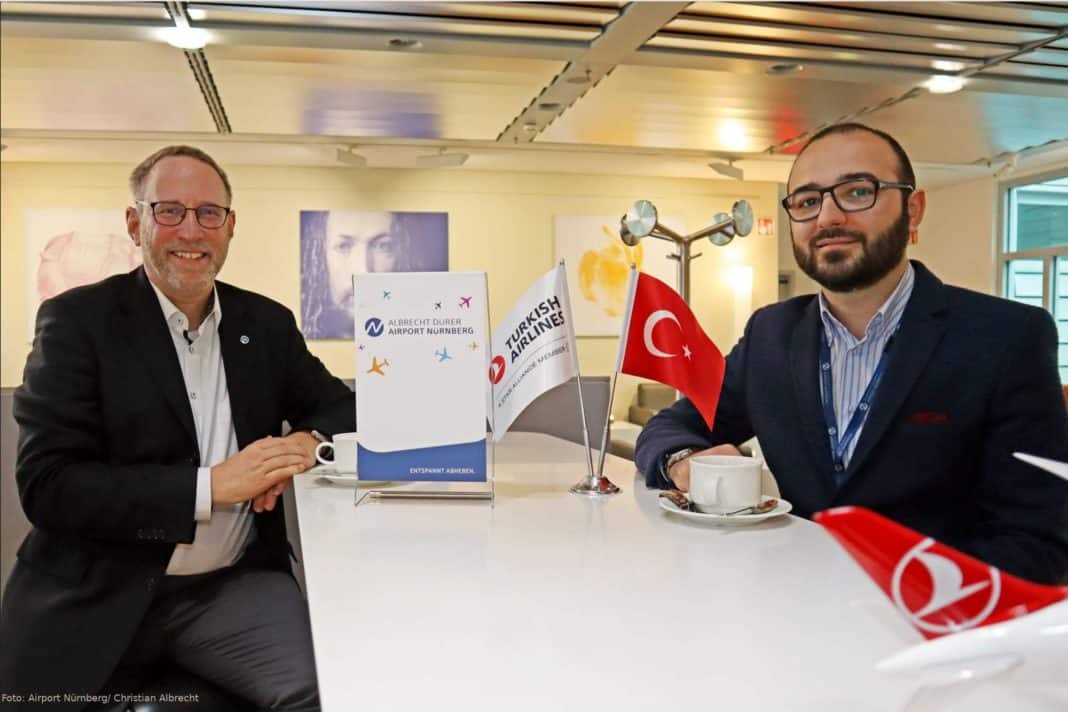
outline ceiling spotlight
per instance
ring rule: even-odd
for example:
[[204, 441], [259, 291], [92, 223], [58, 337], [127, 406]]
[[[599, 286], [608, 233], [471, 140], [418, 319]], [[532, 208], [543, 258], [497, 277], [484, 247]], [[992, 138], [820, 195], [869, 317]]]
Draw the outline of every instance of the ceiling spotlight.
[[522, 128], [524, 132], [532, 134], [538, 132], [538, 124], [532, 121], [528, 121], [523, 124]]
[[195, 21], [201, 21], [207, 19], [207, 12], [205, 9], [197, 8], [188, 8], [187, 11], [189, 18]]
[[368, 161], [364, 156], [354, 152], [355, 146], [343, 148], [339, 148], [336, 152], [336, 158], [338, 162], [356, 168], [363, 168], [367, 166]]
[[555, 102], [542, 102], [537, 105], [538, 110], [545, 111], [554, 112], [561, 110], [562, 104]]
[[804, 69], [803, 65], [796, 63], [783, 63], [772, 65], [766, 69], [766, 74], [776, 76], [782, 76], [800, 73]]
[[591, 71], [587, 68], [583, 75], [573, 75], [564, 80], [568, 83], [578, 85], [591, 84]]
[[441, 148], [439, 152], [435, 154], [419, 156], [415, 158], [416, 167], [423, 168], [433, 168], [456, 167], [462, 166], [469, 159], [469, 154], [465, 153], [446, 153], [447, 148]]
[[734, 166], [735, 158], [727, 158], [726, 162], [716, 161], [711, 162], [707, 165], [717, 173], [726, 177], [740, 180], [744, 180], [744, 173], [742, 169]]
[[952, 93], [961, 90], [964, 85], [964, 79], [955, 76], [945, 75], [933, 75], [924, 85], [931, 93], [942, 94]]
[[403, 50], [414, 49], [420, 49], [422, 46], [422, 42], [416, 39], [406, 38], [393, 38], [388, 41], [388, 46], [393, 49], [399, 49]]
[[173, 27], [160, 30], [162, 38], [169, 44], [175, 47], [185, 50], [194, 50], [201, 49], [207, 44], [208, 34], [205, 30], [186, 26], [187, 27]]

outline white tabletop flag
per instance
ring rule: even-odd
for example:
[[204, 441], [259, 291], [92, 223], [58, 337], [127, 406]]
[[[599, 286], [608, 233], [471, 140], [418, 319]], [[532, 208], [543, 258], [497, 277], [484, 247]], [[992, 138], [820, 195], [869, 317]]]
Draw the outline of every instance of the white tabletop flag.
[[492, 334], [492, 358], [489, 371], [494, 417], [494, 440], [499, 441], [520, 413], [542, 393], [567, 381], [578, 374], [577, 356], [571, 311], [564, 267], [562, 263], [541, 277], [517, 302]]

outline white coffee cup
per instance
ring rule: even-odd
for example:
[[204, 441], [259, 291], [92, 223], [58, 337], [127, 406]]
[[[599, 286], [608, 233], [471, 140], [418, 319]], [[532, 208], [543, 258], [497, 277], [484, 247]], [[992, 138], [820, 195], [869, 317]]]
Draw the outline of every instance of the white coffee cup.
[[690, 499], [700, 512], [720, 514], [759, 504], [761, 500], [762, 462], [751, 457], [723, 455], [707, 455], [690, 458]]
[[[335, 471], [346, 473], [357, 473], [357, 432], [334, 434], [332, 442], [321, 442], [316, 448], [316, 458], [319, 463], [332, 466]], [[321, 452], [326, 448], [333, 448], [333, 459], [326, 459]]]

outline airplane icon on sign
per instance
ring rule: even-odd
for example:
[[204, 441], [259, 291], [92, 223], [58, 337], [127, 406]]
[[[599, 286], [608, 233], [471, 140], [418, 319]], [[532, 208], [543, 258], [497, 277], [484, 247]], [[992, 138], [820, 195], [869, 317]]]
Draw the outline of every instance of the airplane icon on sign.
[[369, 374], [374, 373], [384, 376], [386, 375], [382, 368], [390, 365], [389, 359], [385, 359], [381, 362], [378, 361], [377, 357], [372, 356], [372, 366], [365, 372]]
[[460, 300], [459, 307], [470, 308], [470, 302], [472, 298], [471, 295], [467, 297], [461, 297]]
[[438, 359], [439, 363], [446, 360], [450, 360], [453, 358], [447, 353], [447, 348], [443, 348], [443, 349], [439, 351], [435, 351], [435, 355]]

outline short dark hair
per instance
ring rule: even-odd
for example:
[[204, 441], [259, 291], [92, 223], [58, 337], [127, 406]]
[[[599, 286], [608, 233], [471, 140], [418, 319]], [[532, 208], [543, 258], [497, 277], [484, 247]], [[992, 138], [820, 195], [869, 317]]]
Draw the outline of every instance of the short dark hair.
[[144, 186], [150, 172], [157, 163], [165, 158], [179, 156], [186, 156], [199, 161], [211, 167], [220, 177], [224, 185], [228, 203], [232, 201], [232, 190], [226, 173], [212, 157], [200, 149], [185, 145], [173, 145], [162, 148], [145, 159], [134, 169], [129, 178], [129, 185], [134, 198], [139, 200], [143, 198]]
[[898, 161], [898, 172], [897, 181], [915, 186], [916, 182], [915, 175], [911, 162], [906, 152], [897, 140], [887, 133], [860, 123], [851, 122], [831, 125], [820, 130], [809, 139], [798, 154], [797, 159], [815, 142], [826, 137], [842, 134], [857, 132], [866, 132], [876, 136], [885, 142], [893, 151]]

